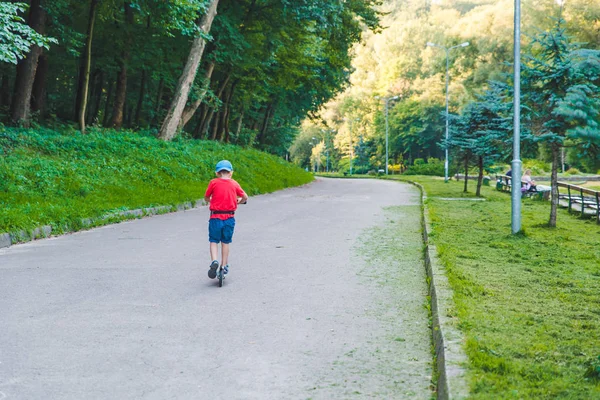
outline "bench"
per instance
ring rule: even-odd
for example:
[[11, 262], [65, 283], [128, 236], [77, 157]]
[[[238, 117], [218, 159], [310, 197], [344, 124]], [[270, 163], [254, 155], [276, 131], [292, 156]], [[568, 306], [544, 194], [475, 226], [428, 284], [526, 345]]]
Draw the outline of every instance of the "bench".
[[[548, 200], [550, 196], [550, 190], [542, 190], [524, 191], [523, 188], [525, 188], [528, 183], [521, 181], [522, 197], [532, 197], [536, 196], [540, 200]], [[511, 187], [512, 177], [505, 175], [496, 175], [496, 189], [502, 191], [511, 191]]]
[[567, 207], [570, 212], [576, 208], [583, 215], [595, 215], [597, 223], [600, 223], [600, 192], [574, 185], [572, 185], [562, 182], [558, 182], [558, 188], [567, 188], [567, 193], [559, 193], [559, 202], [562, 206]]
[[512, 177], [505, 175], [496, 175], [496, 189], [501, 191], [505, 190], [510, 191], [511, 189], [511, 181]]

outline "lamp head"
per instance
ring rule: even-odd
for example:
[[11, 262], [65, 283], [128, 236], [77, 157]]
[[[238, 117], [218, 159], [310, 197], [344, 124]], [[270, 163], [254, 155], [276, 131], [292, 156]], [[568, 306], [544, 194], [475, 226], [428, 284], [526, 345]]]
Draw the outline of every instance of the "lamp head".
[[436, 44], [431, 42], [427, 42], [427, 46], [434, 47], [438, 46]]
[[469, 46], [470, 43], [468, 42], [463, 42], [465, 43], [461, 43], [460, 46], [463, 47]]

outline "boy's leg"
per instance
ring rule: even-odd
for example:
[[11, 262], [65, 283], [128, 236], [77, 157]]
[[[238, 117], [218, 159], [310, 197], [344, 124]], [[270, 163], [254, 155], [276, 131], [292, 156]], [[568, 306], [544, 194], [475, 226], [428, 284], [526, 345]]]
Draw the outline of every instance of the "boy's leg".
[[224, 265], [228, 265], [228, 258], [229, 254], [230, 246], [229, 244], [222, 243], [221, 246], [222, 254], [221, 265], [226, 266]]
[[226, 266], [228, 265], [228, 260], [230, 248], [230, 244], [232, 241], [235, 225], [235, 218], [230, 218], [226, 220], [225, 219], [222, 233], [222, 237], [221, 248], [222, 254], [221, 265]]
[[209, 239], [210, 245], [209, 249], [212, 262], [211, 262], [208, 273], [208, 277], [212, 279], [216, 277], [219, 264], [218, 260], [218, 244], [221, 240], [221, 220], [211, 219], [209, 222]]
[[218, 258], [218, 243], [211, 242], [210, 245], [210, 253], [211, 261], [217, 260]]

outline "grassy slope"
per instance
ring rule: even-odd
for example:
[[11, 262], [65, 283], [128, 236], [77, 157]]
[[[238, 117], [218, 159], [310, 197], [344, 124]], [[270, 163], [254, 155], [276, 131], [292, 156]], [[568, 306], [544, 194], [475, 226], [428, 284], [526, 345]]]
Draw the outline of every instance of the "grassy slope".
[[[600, 350], [600, 226], [589, 220], [581, 220], [563, 210], [559, 212], [557, 229], [550, 229], [545, 226], [549, 216], [549, 204], [528, 199], [523, 201], [523, 221], [524, 235], [510, 236], [510, 196], [485, 187], [484, 194], [488, 200], [484, 202], [443, 200], [439, 197], [472, 197], [462, 193], [462, 183], [453, 182], [446, 184], [435, 178], [415, 177], [426, 188], [433, 229], [431, 240], [437, 245], [442, 261], [447, 267], [451, 284], [454, 289], [458, 315], [467, 340], [472, 399], [502, 398], [551, 399], [559, 398], [578, 399], [600, 398], [600, 367], [598, 359]], [[599, 369], [591, 373], [590, 364]]]
[[170, 205], [202, 198], [209, 180], [214, 177], [214, 165], [221, 159], [231, 159], [235, 169], [234, 177], [250, 195], [263, 193], [306, 183], [312, 180], [312, 176], [276, 157], [252, 150], [210, 142], [180, 140], [169, 144], [145, 135], [108, 131], [83, 137], [78, 133], [64, 134], [48, 131], [2, 130], [0, 134], [0, 232], [31, 228], [50, 223], [58, 230], [65, 224], [77, 229], [80, 218], [94, 218], [116, 210], [133, 209], [156, 205]]

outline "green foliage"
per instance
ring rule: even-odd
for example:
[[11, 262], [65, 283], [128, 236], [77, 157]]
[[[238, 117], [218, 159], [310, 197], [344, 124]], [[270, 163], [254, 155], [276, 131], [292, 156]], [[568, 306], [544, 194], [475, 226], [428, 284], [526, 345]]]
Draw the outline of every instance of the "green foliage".
[[96, 218], [116, 210], [133, 209], [157, 205], [171, 205], [201, 199], [208, 183], [214, 176], [214, 165], [221, 159], [229, 159], [235, 167], [235, 178], [250, 195], [268, 192], [308, 182], [312, 179], [310, 175], [280, 159], [254, 150], [247, 150], [231, 145], [182, 139], [167, 144], [148, 134], [95, 130], [85, 137], [76, 132], [63, 134], [47, 130], [38, 131], [9, 129], [0, 131], [0, 231], [11, 231], [51, 224], [59, 231], [65, 223], [76, 227], [80, 218]]
[[600, 382], [600, 356], [598, 356], [598, 357], [589, 361], [587, 370], [585, 375], [587, 379], [598, 382], [599, 380]]
[[434, 158], [428, 158], [427, 163], [422, 159], [415, 159], [414, 165], [408, 167], [404, 173], [406, 175], [414, 175], [437, 176], [444, 176], [445, 171], [444, 168], [444, 161]]
[[50, 43], [57, 43], [56, 39], [52, 38], [46, 37], [36, 32], [25, 23], [25, 20], [18, 14], [25, 12], [28, 6], [23, 3], [14, 3], [0, 2], [0, 32], [0, 62], [16, 64], [21, 59], [29, 52], [31, 47], [35, 45], [49, 49]]
[[467, 366], [471, 392], [469, 399], [591, 399], [600, 397], [598, 381], [598, 346], [597, 333], [600, 327], [596, 304], [600, 303], [600, 250], [597, 245], [600, 234], [600, 226], [593, 221], [578, 220], [563, 210], [559, 210], [559, 218], [564, 221], [558, 228], [547, 228], [546, 219], [549, 206], [547, 202], [523, 201], [523, 224], [525, 235], [515, 236], [510, 234], [510, 197], [491, 188], [482, 188], [486, 202], [464, 201], [447, 201], [442, 198], [471, 198], [474, 194], [462, 193], [462, 185], [458, 182], [443, 183], [439, 178], [410, 177], [424, 185], [428, 195], [427, 202], [433, 229], [429, 237], [437, 249], [453, 290], [456, 308], [453, 313], [466, 337]]
[[600, 110], [600, 99], [596, 83], [600, 77], [600, 51], [579, 48], [567, 35], [564, 20], [559, 19], [552, 30], [537, 35], [532, 44], [530, 61], [525, 64], [523, 70], [523, 85], [527, 100], [529, 113], [535, 127], [533, 132], [539, 141], [545, 142], [561, 147], [568, 136], [570, 139], [600, 142], [600, 127], [597, 120]]
[[547, 175], [551, 170], [551, 165], [548, 163], [541, 160], [533, 159], [523, 159], [523, 170], [530, 169], [534, 175]]

